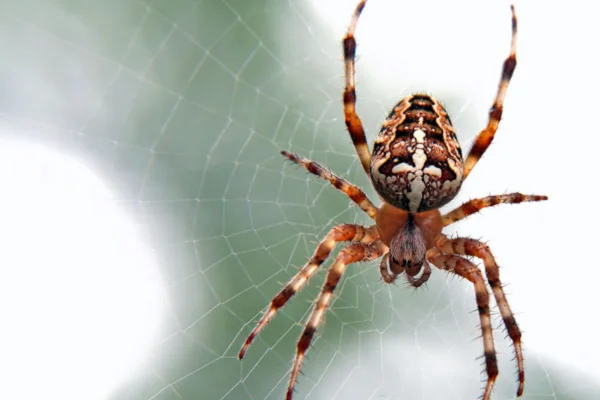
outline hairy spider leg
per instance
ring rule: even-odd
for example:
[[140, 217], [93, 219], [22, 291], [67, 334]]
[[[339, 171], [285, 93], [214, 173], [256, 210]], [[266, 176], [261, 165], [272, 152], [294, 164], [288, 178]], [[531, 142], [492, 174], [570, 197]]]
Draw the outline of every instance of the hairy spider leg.
[[354, 34], [359, 17], [367, 1], [365, 0], [359, 2], [355, 10], [348, 30], [342, 42], [343, 46], [345, 73], [345, 85], [343, 94], [343, 98], [345, 122], [351, 138], [363, 168], [370, 178], [371, 158], [363, 126], [361, 120], [356, 112], [355, 72], [356, 40], [355, 42]]
[[465, 161], [464, 165], [463, 182], [487, 149], [493, 140], [503, 113], [503, 104], [505, 95], [511, 79], [517, 64], [516, 55], [517, 21], [514, 5], [511, 5], [512, 19], [512, 34], [510, 54], [504, 61], [501, 78], [494, 103], [489, 112], [489, 118], [487, 126], [478, 135]]
[[288, 386], [286, 400], [291, 400], [295, 384], [306, 352], [309, 347], [315, 332], [322, 321], [325, 312], [331, 300], [333, 293], [347, 266], [352, 263], [367, 261], [371, 261], [380, 257], [387, 251], [387, 246], [378, 240], [372, 243], [355, 243], [348, 246], [341, 250], [327, 274], [325, 282], [299, 339]]
[[285, 151], [281, 151], [281, 154], [293, 162], [305, 168], [308, 172], [317, 176], [329, 182], [337, 189], [344, 193], [366, 213], [368, 214], [370, 218], [375, 219], [377, 213], [377, 209], [368, 197], [361, 189], [342, 178], [339, 177], [317, 163], [313, 161], [300, 157], [292, 153]]
[[509, 193], [511, 194], [496, 195], [492, 195], [485, 197], [471, 200], [464, 203], [458, 207], [442, 216], [443, 225], [444, 227], [461, 220], [485, 208], [494, 206], [500, 204], [516, 204], [524, 202], [543, 201], [548, 199], [548, 197], [544, 195], [529, 195], [518, 193]]
[[243, 358], [247, 349], [254, 339], [267, 324], [281, 307], [299, 290], [303, 287], [311, 276], [315, 273], [318, 268], [327, 258], [337, 243], [347, 241], [369, 243], [378, 239], [378, 234], [375, 226], [366, 228], [359, 225], [349, 224], [342, 224], [332, 228], [324, 239], [318, 245], [312, 257], [288, 283], [272, 300], [270, 306], [247, 338], [238, 355], [239, 359]]
[[436, 246], [444, 252], [450, 254], [456, 254], [477, 257], [483, 261], [488, 282], [491, 288], [508, 334], [514, 345], [514, 350], [518, 368], [518, 379], [519, 383], [517, 391], [517, 396], [521, 396], [523, 392], [525, 379], [524, 372], [524, 365], [521, 341], [521, 332], [514, 316], [511, 310], [503, 290], [499, 274], [499, 269], [491, 251], [487, 245], [477, 240], [465, 238], [448, 239], [442, 235], [436, 242]]
[[498, 374], [498, 368], [495, 348], [493, 338], [493, 332], [491, 322], [489, 300], [489, 295], [481, 271], [472, 262], [457, 255], [443, 254], [438, 248], [434, 247], [427, 252], [427, 260], [440, 269], [448, 271], [467, 279], [473, 283], [475, 290], [477, 307], [480, 319], [481, 328], [484, 347], [484, 355], [486, 367], [487, 379], [487, 383], [484, 392], [482, 396], [482, 400], [489, 400], [493, 386]]

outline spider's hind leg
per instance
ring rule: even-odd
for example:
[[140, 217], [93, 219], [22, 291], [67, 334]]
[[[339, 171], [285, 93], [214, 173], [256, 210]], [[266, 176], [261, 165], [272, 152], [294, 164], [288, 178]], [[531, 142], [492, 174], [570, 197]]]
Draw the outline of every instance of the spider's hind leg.
[[495, 100], [489, 112], [489, 118], [487, 126], [478, 135], [465, 161], [464, 166], [463, 181], [464, 181], [493, 140], [503, 113], [503, 104], [505, 95], [517, 63], [516, 56], [517, 20], [513, 4], [511, 5], [512, 19], [512, 34], [510, 54], [504, 61], [501, 77]]
[[355, 148], [365, 172], [370, 176], [371, 153], [370, 154], [362, 122], [356, 111], [355, 71], [356, 45], [354, 34], [358, 20], [366, 4], [366, 0], [362, 0], [356, 7], [348, 30], [342, 42], [343, 47], [345, 71], [345, 85], [343, 95], [343, 107], [346, 125]]

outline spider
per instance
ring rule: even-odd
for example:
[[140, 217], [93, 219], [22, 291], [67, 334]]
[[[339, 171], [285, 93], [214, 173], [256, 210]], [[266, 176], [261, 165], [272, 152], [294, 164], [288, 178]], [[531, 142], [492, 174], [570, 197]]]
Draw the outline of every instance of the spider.
[[547, 200], [547, 196], [516, 193], [490, 196], [469, 201], [443, 215], [438, 210], [456, 196], [462, 184], [493, 140], [502, 115], [504, 98], [516, 65], [517, 18], [512, 4], [512, 35], [510, 53], [504, 62], [500, 81], [486, 127], [479, 133], [467, 157], [463, 159], [461, 148], [444, 107], [434, 98], [426, 94], [415, 94], [404, 98], [397, 103], [384, 122], [370, 154], [362, 123], [355, 109], [355, 28], [367, 1], [361, 0], [355, 9], [350, 25], [342, 42], [345, 68], [345, 85], [343, 93], [343, 106], [346, 125], [360, 161], [382, 202], [378, 209], [360, 188], [335, 175], [315, 162], [300, 157], [286, 151], [281, 152], [283, 156], [330, 183], [345, 194], [376, 223], [368, 227], [355, 224], [343, 224], [333, 227], [317, 247], [312, 257], [272, 300], [265, 313], [247, 338], [239, 354], [239, 359], [243, 358], [249, 345], [276, 313], [311, 278], [339, 242], [352, 242], [340, 251], [327, 273], [325, 282], [298, 341], [286, 395], [286, 400], [291, 400], [298, 374], [308, 348], [330, 302], [334, 291], [349, 264], [374, 260], [381, 257], [380, 272], [384, 282], [392, 283], [404, 272], [409, 284], [415, 287], [423, 285], [430, 277], [431, 265], [466, 279], [474, 285], [483, 341], [487, 379], [482, 398], [488, 400], [499, 371], [492, 333], [488, 290], [482, 273], [469, 257], [482, 259], [487, 280], [514, 348], [518, 371], [517, 397], [522, 395], [525, 381], [520, 330], [505, 296], [494, 256], [486, 244], [470, 238], [449, 238], [441, 232], [443, 228], [485, 208], [501, 204]]

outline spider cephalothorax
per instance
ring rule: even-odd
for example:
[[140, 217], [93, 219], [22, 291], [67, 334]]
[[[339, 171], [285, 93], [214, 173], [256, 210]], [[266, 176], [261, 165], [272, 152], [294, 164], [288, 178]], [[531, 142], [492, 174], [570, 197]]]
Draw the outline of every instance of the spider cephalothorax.
[[405, 98], [396, 105], [384, 123], [374, 145], [370, 172], [374, 187], [386, 202], [407, 211], [418, 212], [439, 208], [449, 202], [458, 192], [462, 183], [463, 171], [462, 152], [449, 118], [441, 104], [433, 98], [424, 94], [416, 94]]
[[[440, 212], [437, 209], [418, 213], [411, 213], [384, 202], [377, 211], [376, 222], [381, 241], [389, 247], [389, 257], [385, 257], [382, 261], [381, 269], [387, 268], [388, 272], [383, 277], [384, 281], [392, 283], [400, 273], [406, 272], [407, 276], [413, 277], [419, 273], [422, 266], [426, 264], [426, 251], [433, 246], [436, 238], [441, 234], [443, 226]], [[428, 277], [423, 277], [425, 283]]]
[[[502, 115], [505, 94], [516, 65], [516, 42], [517, 20], [512, 6], [512, 32], [511, 51], [504, 63], [499, 87], [489, 114], [488, 124], [478, 135], [465, 160], [448, 116], [438, 101], [428, 95], [416, 94], [402, 99], [393, 109], [384, 123], [374, 145], [371, 157], [362, 123], [355, 110], [356, 101], [354, 67], [356, 44], [354, 37], [355, 27], [367, 0], [361, 0], [356, 8], [343, 44], [345, 71], [345, 85], [343, 97], [345, 121], [362, 166], [382, 200], [381, 206], [376, 208], [363, 191], [314, 162], [282, 150], [283, 155], [309, 172], [329, 181], [333, 186], [343, 192], [376, 223], [368, 227], [356, 224], [335, 225], [319, 244], [312, 257], [272, 300], [269, 307], [247, 338], [239, 354], [240, 360], [254, 339], [276, 313], [308, 280], [328, 257], [338, 243], [350, 242], [335, 258], [298, 342], [287, 391], [286, 399], [291, 400], [295, 384], [306, 352], [330, 302], [334, 291], [348, 265], [360, 261], [370, 261], [381, 257], [380, 273], [385, 283], [393, 283], [403, 272], [409, 284], [417, 288], [427, 281], [431, 273], [431, 265], [466, 279], [474, 286], [483, 339], [487, 381], [482, 400], [489, 400], [498, 371], [490, 314], [488, 284], [496, 301], [508, 335], [513, 343], [518, 370], [518, 397], [524, 392], [524, 368], [520, 331], [504, 294], [497, 265], [489, 247], [483, 242], [467, 238], [449, 238], [442, 233], [443, 228], [485, 208], [499, 204], [546, 200], [546, 196], [515, 193], [474, 199], [443, 215], [438, 209], [455, 197], [464, 181], [492, 141]], [[473, 256], [483, 261], [486, 278], [471, 260]]]

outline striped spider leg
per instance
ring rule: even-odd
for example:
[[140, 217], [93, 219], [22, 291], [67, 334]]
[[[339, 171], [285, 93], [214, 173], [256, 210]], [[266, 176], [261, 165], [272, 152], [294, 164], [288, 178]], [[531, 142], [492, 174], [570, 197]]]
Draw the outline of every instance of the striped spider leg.
[[299, 157], [296, 155], [285, 151], [281, 151], [282, 155], [291, 161], [305, 168], [308, 172], [317, 176], [327, 181], [337, 189], [343, 192], [371, 218], [375, 219], [377, 213], [377, 209], [372, 202], [360, 188], [335, 175], [317, 163], [313, 161]]
[[[247, 349], [254, 339], [267, 324], [281, 307], [285, 305], [296, 292], [302, 288], [322, 263], [326, 260], [337, 243], [344, 242], [353, 242], [339, 253], [329, 270], [321, 292], [315, 303], [314, 307], [297, 344], [297, 348], [287, 392], [287, 399], [291, 399], [299, 371], [312, 338], [323, 318], [324, 313], [331, 299], [333, 293], [347, 266], [351, 263], [374, 260], [387, 252], [387, 248], [379, 239], [379, 234], [375, 225], [368, 228], [352, 224], [344, 224], [333, 227], [328, 234], [319, 244], [312, 257], [302, 268], [273, 299], [269, 307], [247, 338], [238, 356], [242, 360]], [[367, 214], [374, 219], [378, 210], [364, 193], [357, 187], [338, 177], [316, 163], [299, 157], [288, 152], [282, 151], [283, 155], [293, 162], [302, 166], [309, 172], [316, 175], [329, 182], [339, 190], [343, 192]]]
[[279, 309], [285, 305], [295, 293], [303, 287], [320, 266], [328, 257], [338, 243], [345, 242], [352, 242], [356, 244], [370, 244], [378, 241], [378, 233], [374, 226], [367, 228], [353, 224], [343, 224], [333, 227], [325, 237], [319, 244], [310, 260], [299, 270], [276, 296], [272, 300], [270, 305], [248, 337], [238, 355], [239, 359], [243, 358], [248, 348], [254, 339], [273, 317]]
[[504, 62], [500, 81], [495, 99], [489, 113], [488, 125], [479, 133], [467, 157], [464, 164], [463, 180], [468, 176], [476, 164], [490, 145], [498, 128], [503, 112], [503, 106], [505, 95], [517, 64], [516, 55], [517, 21], [514, 5], [511, 5], [512, 21], [512, 32], [510, 53]]
[[345, 85], [343, 95], [343, 108], [346, 125], [362, 166], [368, 176], [370, 176], [371, 164], [371, 158], [363, 126], [361, 120], [356, 112], [355, 72], [356, 44], [354, 34], [360, 15], [366, 4], [366, 0], [362, 0], [356, 7], [348, 30], [342, 42], [345, 68]]
[[288, 386], [286, 396], [286, 400], [291, 400], [298, 375], [307, 350], [318, 327], [322, 322], [324, 314], [331, 300], [333, 293], [341, 278], [347, 266], [352, 263], [372, 261], [380, 257], [387, 251], [387, 248], [379, 239], [370, 243], [354, 243], [341, 250], [328, 272], [321, 291], [315, 303], [299, 339]]
[[480, 325], [484, 347], [484, 355], [486, 367], [486, 371], [488, 378], [482, 399], [489, 399], [494, 383], [498, 374], [498, 369], [495, 349], [494, 345], [490, 313], [489, 296], [481, 271], [470, 261], [460, 256], [449, 254], [444, 254], [438, 247], [434, 247], [427, 251], [427, 257], [428, 261], [440, 269], [457, 275], [464, 278], [473, 283], [475, 289], [477, 309], [480, 317]]
[[[524, 365], [521, 341], [521, 332], [508, 303], [500, 279], [498, 266], [489, 248], [486, 244], [474, 239], [464, 238], [449, 239], [441, 234], [436, 241], [436, 248], [447, 254], [480, 258], [483, 262], [488, 283], [494, 296], [509, 337], [513, 343], [518, 369], [518, 378], [519, 384], [516, 396], [521, 396], [524, 388]], [[491, 336], [491, 330], [484, 326], [482, 319], [482, 330], [484, 338], [484, 354], [487, 366], [488, 382], [484, 395], [490, 391], [498, 372], [494, 347], [485, 339], [486, 335]], [[485, 313], [489, 318], [489, 307], [482, 310], [479, 301], [481, 286], [476, 285], [475, 288], [478, 299], [477, 305], [480, 314]]]
[[327, 258], [337, 243], [349, 241], [353, 242], [340, 251], [332, 265], [329, 269], [321, 291], [314, 304], [313, 309], [306, 323], [303, 331], [297, 343], [297, 347], [287, 391], [286, 399], [291, 400], [298, 375], [307, 350], [317, 329], [321, 323], [325, 312], [331, 300], [334, 291], [348, 265], [352, 263], [370, 261], [378, 258], [386, 252], [387, 248], [380, 240], [375, 226], [365, 228], [359, 225], [349, 224], [344, 224], [333, 227], [326, 237], [321, 241], [312, 257], [278, 294], [274, 297], [265, 313], [247, 338], [238, 356], [241, 360], [253, 340], [268, 323], [280, 308], [284, 306], [297, 291], [301, 289]]
[[544, 195], [530, 195], [518, 193], [510, 193], [512, 194], [492, 195], [483, 198], [473, 199], [463, 204], [442, 216], [443, 225], [446, 226], [459, 221], [471, 215], [480, 211], [485, 208], [501, 204], [516, 204], [524, 202], [542, 201], [548, 199], [548, 197]]

